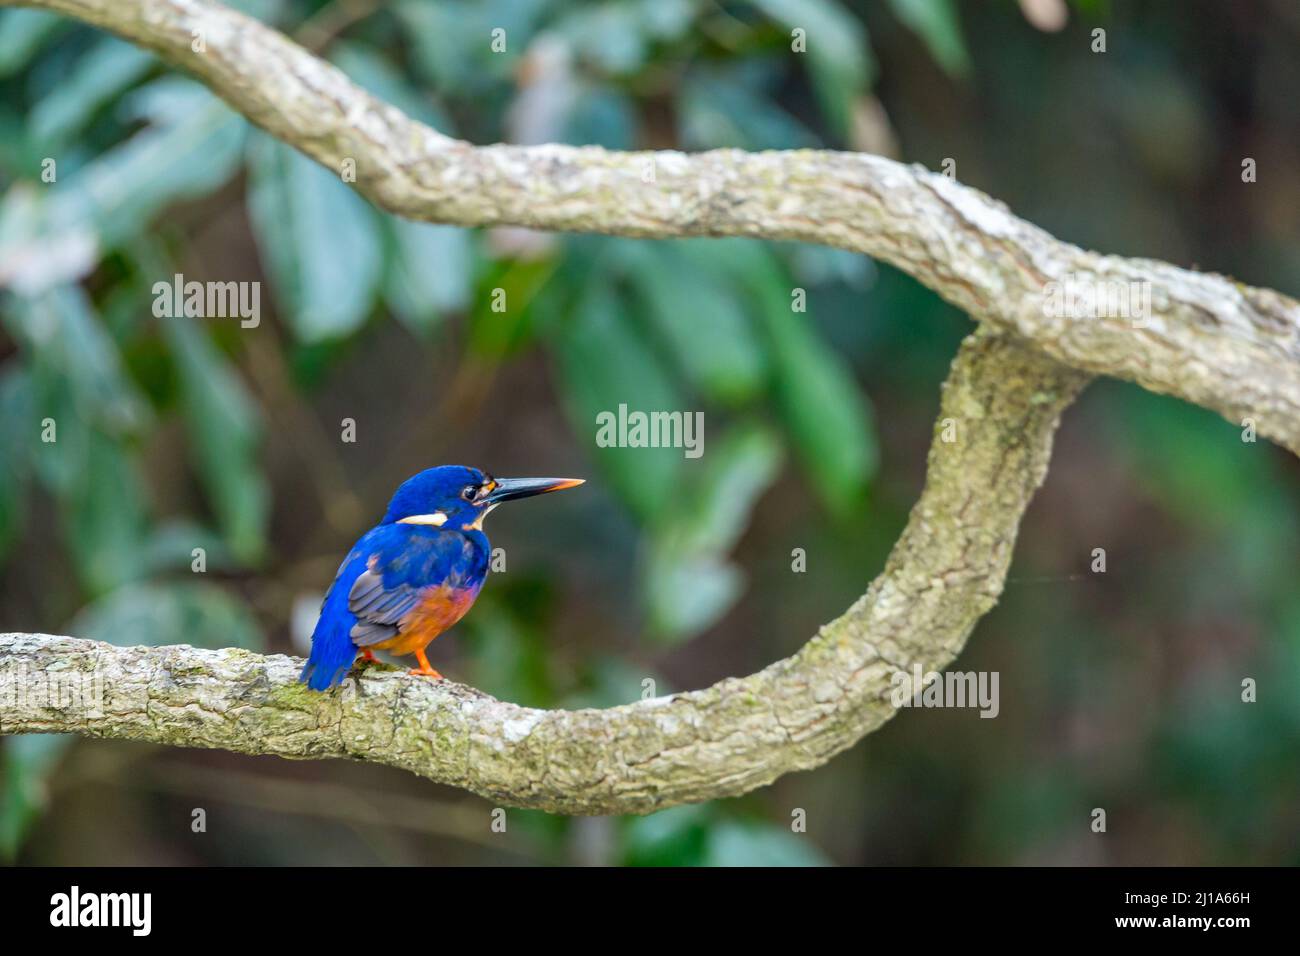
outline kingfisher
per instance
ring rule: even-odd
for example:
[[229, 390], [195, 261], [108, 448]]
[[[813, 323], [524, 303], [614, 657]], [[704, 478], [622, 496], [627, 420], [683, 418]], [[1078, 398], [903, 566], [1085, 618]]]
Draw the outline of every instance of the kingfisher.
[[364, 534], [343, 561], [326, 596], [312, 636], [311, 652], [299, 678], [313, 690], [323, 691], [341, 683], [359, 654], [374, 662], [373, 650], [386, 650], [399, 655], [414, 654], [419, 665], [409, 673], [442, 680], [442, 676], [429, 664], [425, 649], [432, 640], [459, 621], [474, 603], [489, 570], [490, 546], [482, 527], [485, 517], [502, 502], [583, 485], [583, 479], [553, 478], [495, 479], [479, 469], [461, 466], [440, 466], [424, 470], [401, 484], [393, 496], [381, 523]]

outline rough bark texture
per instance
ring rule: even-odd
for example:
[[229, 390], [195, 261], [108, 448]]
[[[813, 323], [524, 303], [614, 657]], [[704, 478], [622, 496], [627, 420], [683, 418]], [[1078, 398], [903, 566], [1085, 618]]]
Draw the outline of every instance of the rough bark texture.
[[[628, 153], [556, 145], [475, 147], [442, 135], [366, 93], [338, 70], [257, 21], [206, 0], [0, 0], [0, 5], [24, 5], [60, 11], [128, 38], [197, 76], [248, 119], [337, 172], [349, 158], [356, 164], [356, 188], [379, 206], [408, 218], [470, 226], [510, 224], [539, 228], [661, 238], [694, 235], [798, 239], [862, 252], [900, 267], [978, 320], [1019, 334], [1071, 367], [1127, 379], [1215, 410], [1236, 424], [1251, 417], [1259, 431], [1300, 455], [1300, 303], [1275, 292], [1149, 260], [1104, 256], [1075, 247], [1012, 215], [1003, 204], [946, 177], [875, 156], [812, 150], [753, 153], [727, 149], [691, 155], [671, 151]], [[1125, 317], [1052, 314], [1045, 306], [1052, 284], [1072, 280], [1080, 286], [1148, 284], [1151, 312], [1140, 325]], [[193, 51], [198, 36], [206, 49]]]
[[[705, 689], [602, 710], [544, 711], [505, 703], [466, 687], [385, 670], [362, 672], [334, 693], [316, 694], [295, 683], [301, 660], [231, 649], [121, 647], [65, 637], [16, 634], [0, 635], [0, 734], [58, 731], [295, 758], [349, 757], [393, 765], [506, 804], [577, 814], [648, 812], [662, 807], [743, 793], [791, 771], [818, 766], [892, 717], [891, 680], [897, 671], [942, 669], [957, 655], [977, 620], [997, 602], [1022, 514], [1045, 473], [1057, 420], [1087, 379], [1009, 337], [980, 333], [966, 341], [946, 382], [923, 493], [884, 570], [863, 597], [792, 656], [748, 677], [727, 679]], [[84, 686], [95, 679], [103, 691], [101, 713], [92, 694], [52, 693], [48, 687]]]

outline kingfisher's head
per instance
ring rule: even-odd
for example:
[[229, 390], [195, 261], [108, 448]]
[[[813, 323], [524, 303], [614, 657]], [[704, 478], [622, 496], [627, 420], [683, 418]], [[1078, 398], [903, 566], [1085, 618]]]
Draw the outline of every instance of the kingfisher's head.
[[410, 478], [399, 487], [390, 502], [382, 523], [422, 524], [454, 530], [482, 530], [482, 519], [501, 502], [574, 487], [583, 483], [583, 479], [540, 478], [496, 479], [477, 469], [463, 466], [438, 466], [421, 472]]

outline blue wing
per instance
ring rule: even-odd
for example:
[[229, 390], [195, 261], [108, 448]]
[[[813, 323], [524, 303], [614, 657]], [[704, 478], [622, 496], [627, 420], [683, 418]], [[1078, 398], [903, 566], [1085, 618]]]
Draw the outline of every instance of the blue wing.
[[314, 690], [324, 690], [341, 682], [355, 660], [359, 646], [372, 646], [397, 635], [402, 618], [417, 604], [425, 588], [446, 584], [453, 587], [477, 586], [486, 574], [489, 554], [486, 538], [480, 533], [463, 534], [420, 525], [387, 524], [379, 526], [364, 535], [343, 562], [324, 601], [312, 640], [312, 652], [299, 678]]

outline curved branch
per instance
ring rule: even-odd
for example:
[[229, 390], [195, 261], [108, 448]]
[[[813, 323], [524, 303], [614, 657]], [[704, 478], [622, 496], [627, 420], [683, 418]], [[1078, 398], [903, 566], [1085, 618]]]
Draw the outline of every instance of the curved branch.
[[[440, 134], [363, 91], [338, 70], [262, 24], [207, 0], [0, 0], [0, 4], [33, 6], [62, 12], [122, 35], [196, 75], [247, 118], [336, 172], [347, 158], [356, 162], [356, 188], [380, 207], [405, 217], [466, 226], [509, 225], [647, 237], [703, 235], [803, 240], [862, 252], [897, 266], [982, 322], [1021, 335], [1068, 366], [1123, 378], [1216, 410], [1235, 423], [1251, 417], [1260, 431], [1300, 455], [1300, 302], [1277, 293], [1156, 261], [1099, 255], [1061, 241], [1010, 213], [1005, 206], [944, 176], [870, 155], [808, 150], [754, 153], [721, 150], [691, 155], [673, 152], [616, 153], [592, 147], [502, 145], [475, 147]], [[1119, 294], [1140, 288], [1151, 300], [1142, 324], [1115, 315], [1065, 314], [1049, 306], [1053, 290], [1070, 281], [1080, 288]], [[203, 37], [205, 52], [193, 52], [196, 35]]]
[[[504, 803], [574, 814], [642, 812], [746, 792], [791, 771], [816, 767], [892, 717], [891, 682], [896, 671], [943, 669], [957, 655], [975, 624], [998, 600], [1023, 511], [1044, 476], [1059, 415], [1087, 380], [1010, 337], [979, 333], [965, 341], [946, 384], [922, 494], [883, 571], [863, 597], [792, 656], [748, 677], [725, 679], [709, 688], [602, 710], [546, 711], [505, 703], [461, 685], [372, 670], [347, 681], [340, 693], [316, 694], [295, 683], [300, 660], [239, 650], [121, 647], [71, 638], [15, 634], [0, 637], [0, 733], [64, 732], [299, 758], [350, 757], [396, 766]], [[102, 706], [96, 711], [95, 679], [102, 689]]]

